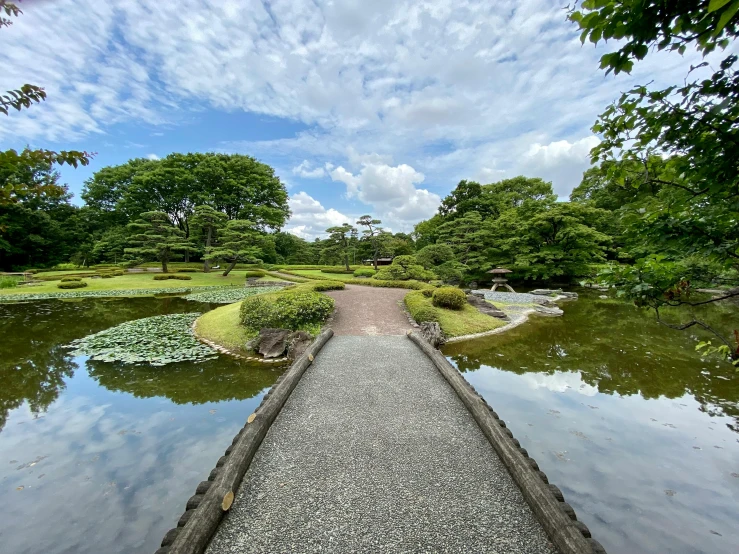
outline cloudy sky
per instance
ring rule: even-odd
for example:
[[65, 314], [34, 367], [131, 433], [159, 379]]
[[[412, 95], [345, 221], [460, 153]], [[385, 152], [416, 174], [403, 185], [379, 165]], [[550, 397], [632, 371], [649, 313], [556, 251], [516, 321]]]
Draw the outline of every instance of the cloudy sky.
[[47, 88], [47, 102], [1, 120], [0, 148], [32, 146], [56, 149], [81, 149], [98, 153], [90, 168], [62, 171], [73, 192], [98, 168], [136, 157], [162, 157], [173, 151], [218, 151], [249, 154], [273, 166], [289, 189], [294, 215], [287, 229], [311, 238], [328, 227], [370, 212], [396, 231], [410, 231], [414, 223], [433, 214], [441, 200], [461, 178], [489, 182], [521, 174], [551, 179], [558, 195], [566, 198], [588, 164], [588, 151], [598, 140], [589, 130], [599, 112], [633, 83], [669, 84], [683, 80], [685, 61], [653, 55], [631, 75], [607, 76], [597, 68], [602, 49], [580, 44], [577, 28], [566, 20], [565, 0], [276, 0], [26, 0], [20, 4], [25, 13], [11, 28], [0, 30], [0, 91], [29, 82]]

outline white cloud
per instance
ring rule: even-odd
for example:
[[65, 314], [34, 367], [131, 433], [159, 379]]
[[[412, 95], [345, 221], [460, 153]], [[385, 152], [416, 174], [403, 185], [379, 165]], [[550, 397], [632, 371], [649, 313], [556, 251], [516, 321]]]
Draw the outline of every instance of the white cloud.
[[[424, 175], [408, 165], [391, 166], [384, 163], [366, 161], [361, 163], [361, 169], [356, 175], [341, 166], [329, 170], [332, 180], [342, 182], [346, 185], [346, 190], [348, 198], [355, 198], [373, 207], [386, 224], [405, 228], [404, 223], [413, 223], [431, 216], [437, 209], [441, 199], [438, 195], [415, 187], [424, 181]], [[377, 159], [371, 156], [366, 159]]]
[[302, 191], [289, 197], [289, 207], [293, 213], [284, 230], [305, 239], [311, 240], [317, 237], [326, 235], [325, 230], [331, 227], [353, 222], [355, 218], [351, 218], [332, 208], [327, 209], [319, 202], [306, 193]]
[[292, 169], [292, 173], [301, 177], [310, 179], [323, 177], [326, 173], [323, 167], [311, 168], [312, 164], [307, 160], [303, 160], [300, 164]]
[[153, 153], [151, 153], [147, 155], [146, 158], [150, 160], [159, 160], [160, 158], [159, 156]]
[[573, 188], [579, 184], [582, 178], [582, 174], [590, 165], [589, 151], [600, 143], [599, 139], [593, 135], [571, 142], [565, 140], [557, 141], [544, 145], [533, 143], [526, 154], [523, 162], [525, 166], [536, 175], [546, 175], [548, 180], [552, 180], [554, 191], [561, 197], [567, 197]]

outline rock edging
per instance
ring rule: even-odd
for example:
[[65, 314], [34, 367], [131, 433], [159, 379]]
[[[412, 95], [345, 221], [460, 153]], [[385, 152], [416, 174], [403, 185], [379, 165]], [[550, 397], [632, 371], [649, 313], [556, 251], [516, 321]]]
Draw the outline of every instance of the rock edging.
[[288, 357], [270, 359], [266, 359], [255, 356], [250, 356], [244, 355], [229, 349], [224, 346], [214, 342], [199, 335], [197, 331], [197, 324], [198, 318], [192, 324], [191, 329], [194, 337], [202, 343], [207, 345], [220, 353], [225, 354], [240, 359], [265, 363], [280, 363], [288, 361]]
[[586, 525], [578, 520], [574, 510], [565, 500], [560, 489], [549, 482], [545, 473], [539, 470], [538, 464], [529, 455], [498, 415], [441, 352], [429, 345], [417, 332], [410, 331], [406, 334], [432, 362], [450, 385], [467, 408], [521, 490], [524, 497], [551, 540], [563, 554], [605, 554], [605, 550], [599, 542], [592, 538], [589, 530]]
[[271, 425], [303, 375], [321, 349], [333, 335], [333, 330], [324, 329], [299, 359], [294, 362], [288, 370], [280, 376], [269, 392], [265, 395], [259, 407], [248, 417], [246, 425], [241, 429], [209, 475], [208, 480], [200, 483], [197, 487], [195, 493], [187, 502], [185, 511], [178, 521], [177, 526], [166, 533], [159, 548], [154, 554], [201, 554], [205, 551], [222, 518], [232, 505], [235, 495], [254, 456]]

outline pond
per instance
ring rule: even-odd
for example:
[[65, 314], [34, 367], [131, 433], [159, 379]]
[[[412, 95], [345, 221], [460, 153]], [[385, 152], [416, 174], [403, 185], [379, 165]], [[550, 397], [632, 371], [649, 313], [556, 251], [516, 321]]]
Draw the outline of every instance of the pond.
[[[443, 352], [496, 410], [553, 483], [562, 489], [569, 503], [609, 553], [735, 553], [739, 541], [739, 375], [729, 363], [715, 359], [702, 361], [695, 353], [695, 344], [706, 336], [697, 332], [674, 331], [658, 324], [652, 316], [616, 299], [602, 300], [592, 291], [583, 291], [578, 301], [563, 303], [563, 318], [536, 317], [503, 335], [448, 345]], [[712, 321], [739, 327], [736, 305], [704, 310]]]
[[121, 298], [0, 304], [0, 528], [0, 551], [15, 553], [154, 552], [166, 531], [176, 524], [197, 484], [204, 479], [279, 374], [279, 369], [223, 357], [203, 363], [180, 363], [157, 367], [105, 363], [71, 355], [63, 346], [71, 341], [127, 321], [150, 316], [208, 310], [210, 306], [172, 297], [164, 298]]

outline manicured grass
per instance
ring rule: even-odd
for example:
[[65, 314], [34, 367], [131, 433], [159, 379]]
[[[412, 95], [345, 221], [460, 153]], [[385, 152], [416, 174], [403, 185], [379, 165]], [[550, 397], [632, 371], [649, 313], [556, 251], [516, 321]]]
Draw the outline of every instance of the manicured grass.
[[[225, 278], [220, 272], [202, 273], [186, 273], [193, 278], [187, 281], [173, 280], [155, 281], [153, 272], [133, 273], [128, 273], [108, 279], [96, 278], [84, 278], [83, 281], [88, 283], [85, 291], [125, 290], [146, 289], [161, 289], [165, 291], [170, 288], [193, 288], [205, 286], [243, 286], [245, 282], [245, 272], [234, 270]], [[58, 280], [38, 285], [25, 287], [21, 286], [9, 289], [0, 289], [0, 295], [7, 295], [29, 293], [35, 294], [61, 291], [57, 288]], [[276, 277], [265, 277], [258, 281], [277, 281]]]
[[461, 310], [452, 310], [434, 307], [431, 298], [424, 297], [422, 293], [420, 291], [407, 294], [404, 301], [414, 319], [420, 312], [433, 315], [448, 338], [489, 331], [504, 326], [505, 322], [487, 315], [482, 314], [467, 303]]
[[245, 343], [256, 335], [256, 333], [250, 333], [240, 323], [239, 311], [241, 306], [241, 301], [209, 311], [196, 320], [196, 331], [197, 335], [227, 348], [232, 351], [246, 355], [253, 354], [245, 348]]

